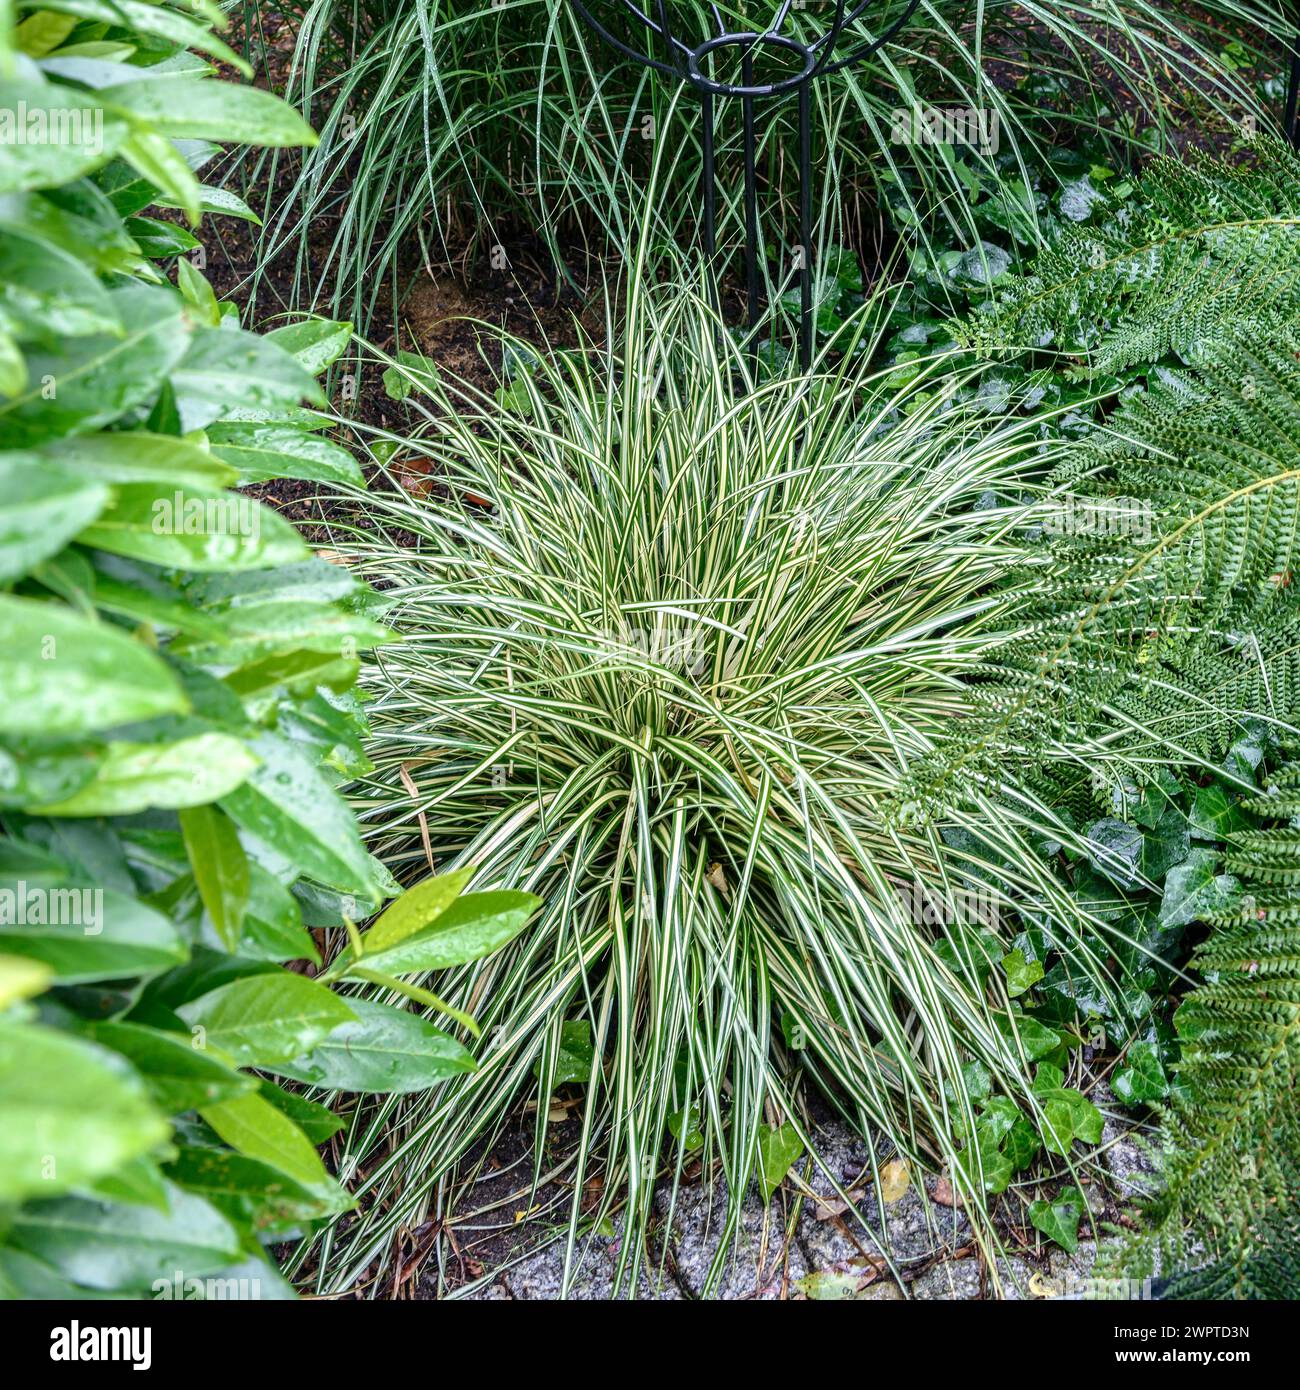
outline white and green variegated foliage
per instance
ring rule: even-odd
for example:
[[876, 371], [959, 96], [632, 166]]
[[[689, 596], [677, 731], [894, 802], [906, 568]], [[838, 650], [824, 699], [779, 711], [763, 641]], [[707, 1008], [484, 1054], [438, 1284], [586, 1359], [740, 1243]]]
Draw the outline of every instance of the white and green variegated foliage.
[[[323, 254], [334, 306], [365, 326], [389, 290], [396, 304], [410, 284], [396, 269], [407, 237], [452, 260], [500, 245], [518, 260], [521, 232], [541, 242], [563, 280], [585, 255], [616, 253], [633, 236], [655, 164], [671, 170], [653, 205], [664, 239], [685, 244], [698, 211], [703, 158], [696, 96], [600, 42], [566, 0], [317, 0], [312, 5], [270, 5], [293, 13], [295, 52], [288, 82], [321, 131], [285, 196], [272, 176], [265, 244], [269, 251], [293, 250], [298, 292], [314, 292], [318, 256]], [[813, 85], [817, 215], [825, 250], [883, 216], [908, 241], [938, 256], [952, 233], [964, 247], [980, 245], [973, 193], [983, 177], [997, 178], [1000, 216], [1022, 229], [1027, 247], [1049, 236], [1053, 219], [1031, 191], [1033, 171], [1053, 145], [1108, 147], [1118, 168], [1144, 150], [1170, 148], [1173, 133], [1190, 127], [1217, 137], [1253, 122], [1268, 129], [1275, 115], [1249, 78], [1269, 35], [1285, 32], [1280, 0], [1212, 0], [1196, 6], [1148, 0], [1075, 0], [1069, 5], [1028, 0], [922, 0], [884, 49]], [[755, 135], [773, 289], [790, 289], [791, 232], [798, 224], [796, 185], [787, 166], [796, 141], [795, 102], [765, 102]], [[718, 30], [775, 22], [787, 36], [824, 33], [836, 10], [831, 0], [671, 0], [675, 33], [692, 44]], [[718, 102], [719, 245], [736, 247], [743, 241], [742, 122], [737, 101]], [[904, 17], [906, 0], [878, 0], [839, 42], [842, 55]], [[923, 132], [947, 114], [971, 118], [970, 138], [934, 138]], [[767, 46], [753, 54], [760, 82], [789, 72]], [[610, 0], [590, 0], [588, 8], [617, 30], [624, 7]], [[630, 20], [622, 33], [637, 47], [648, 42], [645, 27]], [[719, 76], [738, 78], [739, 50], [732, 68], [717, 54]]]
[[930, 815], [900, 803], [911, 767], [951, 740], [972, 712], [967, 683], [1013, 631], [1010, 600], [988, 597], [1021, 553], [1042, 458], [1034, 423], [957, 406], [966, 379], [940, 363], [902, 392], [852, 356], [813, 375], [756, 380], [686, 273], [652, 286], [634, 264], [601, 348], [540, 359], [513, 339], [492, 343], [518, 370], [495, 395], [410, 357], [389, 364], [386, 381], [421, 417], [401, 450], [429, 458], [439, 482], [426, 496], [373, 488], [337, 541], [384, 587], [402, 643], [380, 648], [366, 670], [374, 765], [350, 795], [395, 874], [419, 873], [428, 856], [466, 864], [543, 899], [533, 927], [489, 960], [443, 973], [434, 988], [459, 1007], [477, 1006], [493, 1040], [478, 1071], [429, 1096], [373, 1102], [347, 1142], [347, 1159], [364, 1172], [364, 1212], [317, 1245], [316, 1288], [337, 1293], [390, 1268], [396, 1232], [419, 1224], [476, 1149], [528, 1100], [535, 1104], [538, 1173], [548, 1172], [547, 1100], [558, 1086], [582, 1086], [582, 1142], [565, 1163], [570, 1272], [603, 1215], [622, 1220], [615, 1288], [631, 1293], [656, 1277], [651, 1227], [672, 1220], [659, 1179], [699, 1160], [726, 1178], [711, 1288], [722, 1277], [752, 1179], [770, 1195], [809, 1140], [797, 1095], [810, 1077], [861, 1131], [914, 1164], [947, 1163], [979, 1239], [993, 1248], [989, 1201], [1044, 1149], [1062, 1159], [1100, 1137], [1101, 1117], [1072, 1085], [1071, 1035], [1028, 1016], [1014, 971], [1017, 913], [1034, 906], [1075, 978], [1115, 990], [1086, 911], [1064, 893], [1051, 862], [1068, 830], [1031, 797], [976, 792]]

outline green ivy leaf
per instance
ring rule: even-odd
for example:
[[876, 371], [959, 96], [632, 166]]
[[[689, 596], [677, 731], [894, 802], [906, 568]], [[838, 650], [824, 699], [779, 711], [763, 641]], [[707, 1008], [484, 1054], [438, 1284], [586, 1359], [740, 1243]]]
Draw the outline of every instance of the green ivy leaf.
[[974, 1147], [969, 1145], [957, 1154], [956, 1159], [972, 1186], [979, 1187], [982, 1181], [983, 1190], [995, 1194], [1005, 1191], [1013, 1175], [1012, 1161], [1002, 1150], [991, 1132], [979, 1131]]
[[1032, 1087], [1042, 1109], [1044, 1119], [1042, 1141], [1047, 1151], [1065, 1157], [1076, 1139], [1092, 1145], [1100, 1141], [1104, 1122], [1100, 1111], [1077, 1090], [1062, 1086], [1063, 1074], [1061, 1068], [1045, 1063], [1039, 1067]]
[[1141, 862], [1144, 836], [1139, 827], [1113, 817], [1106, 817], [1095, 822], [1087, 828], [1086, 835], [1089, 848], [1089, 861], [1099, 873], [1123, 889], [1132, 890], [1141, 884]]
[[1023, 994], [1043, 977], [1044, 969], [1041, 961], [1027, 961], [1023, 949], [1016, 948], [1001, 959], [1007, 976], [1007, 991], [1009, 996], [1013, 998]]
[[1059, 1048], [1062, 1040], [1057, 1032], [1029, 1016], [1016, 1014], [1014, 1020], [1004, 1015], [997, 1015], [996, 1020], [997, 1027], [1013, 1048], [1023, 1049], [1025, 1057], [1032, 1062], [1047, 1056]]
[[700, 1126], [699, 1106], [693, 1106], [669, 1114], [666, 1121], [668, 1129], [673, 1137], [681, 1142], [686, 1151], [695, 1152], [704, 1146], [704, 1136]]
[[1234, 833], [1251, 825], [1251, 817], [1242, 809], [1239, 797], [1229, 793], [1221, 784], [1214, 783], [1197, 789], [1190, 815], [1191, 834], [1196, 838], [1219, 841]]
[[1191, 851], [1186, 861], [1170, 870], [1165, 882], [1159, 917], [1161, 923], [1166, 926], [1186, 925], [1203, 918], [1206, 914], [1231, 905], [1237, 881], [1228, 875], [1215, 875], [1215, 869], [1218, 859], [1216, 852], [1205, 848], [1198, 848]]
[[1113, 1073], [1111, 1080], [1111, 1088], [1116, 1097], [1127, 1106], [1163, 1099], [1168, 1093], [1169, 1085], [1155, 1042], [1140, 1041], [1132, 1044], [1124, 1056], [1124, 1064]]
[[804, 1152], [804, 1146], [795, 1126], [788, 1122], [782, 1126], [760, 1125], [758, 1135], [758, 1154], [759, 1160], [757, 1178], [765, 1206], [770, 1201], [793, 1165]]
[[1032, 1124], [1024, 1117], [1020, 1115], [1002, 1143], [1002, 1151], [1014, 1172], [1019, 1172], [1028, 1168], [1037, 1157], [1043, 1146], [1042, 1142]]
[[[590, 1022], [586, 1020], [566, 1020], [562, 1023], [552, 1085], [556, 1087], [565, 1084], [587, 1084], [591, 1078], [595, 1052]], [[542, 1080], [542, 1064], [540, 1060], [535, 1065], [533, 1071], [538, 1080]]]
[[1021, 1118], [1021, 1113], [1014, 1101], [1005, 1096], [996, 1096], [989, 1098], [975, 1124], [980, 1137], [987, 1137], [999, 1144], [1011, 1131], [1016, 1122]]
[[1082, 1213], [1077, 1193], [1050, 1201], [1037, 1199], [1030, 1205], [1029, 1214], [1032, 1225], [1070, 1254], [1076, 1253], [1079, 1244], [1077, 1233]]
[[395, 365], [386, 368], [382, 375], [382, 383], [387, 396], [396, 401], [404, 401], [417, 389], [427, 389], [427, 383], [437, 382], [439, 375], [436, 365], [422, 354], [399, 350], [395, 355]]

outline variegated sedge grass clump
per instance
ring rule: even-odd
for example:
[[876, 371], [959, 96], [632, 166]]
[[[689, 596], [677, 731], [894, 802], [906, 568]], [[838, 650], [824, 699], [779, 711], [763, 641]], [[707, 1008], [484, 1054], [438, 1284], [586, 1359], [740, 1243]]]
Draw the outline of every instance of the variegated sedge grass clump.
[[[362, 1214], [314, 1248], [317, 1288], [329, 1292], [389, 1274], [396, 1233], [416, 1226], [475, 1144], [535, 1099], [539, 1161], [563, 1042], [584, 1022], [595, 1048], [582, 1103], [582, 1145], [560, 1168], [573, 1189], [568, 1262], [606, 1212], [623, 1211], [619, 1287], [637, 1287], [658, 1176], [700, 1156], [725, 1176], [729, 1232], [755, 1169], [761, 1125], [801, 1121], [799, 1078], [811, 1075], [852, 1123], [918, 1165], [948, 1164], [982, 1241], [991, 1239], [981, 1181], [953, 1158], [973, 1117], [965, 1064], [981, 1061], [999, 1089], [1035, 1110], [1004, 982], [989, 978], [961, 911], [918, 914], [909, 903], [960, 904], [976, 883], [1009, 941], [1014, 902], [1049, 911], [1076, 974], [1110, 988], [1078, 914], [1033, 845], [1036, 834], [1069, 835], [1028, 798], [980, 796], [924, 812], [897, 805], [909, 771], [974, 710], [963, 682], [1012, 631], [1005, 617], [1017, 594], [990, 590], [1017, 558], [1041, 445], [1020, 423], [965, 414], [941, 365], [901, 395], [855, 366], [753, 383], [745, 356], [718, 333], [705, 297], [680, 283], [646, 291], [634, 268], [616, 347], [539, 361], [514, 412], [471, 384], [411, 373], [425, 400], [425, 425], [402, 446], [427, 456], [437, 483], [428, 496], [370, 490], [360, 524], [341, 543], [393, 602], [387, 621], [405, 637], [369, 667], [372, 772], [352, 795], [372, 848], [401, 877], [474, 864], [476, 885], [514, 885], [544, 899], [534, 926], [490, 960], [440, 975], [437, 992], [483, 1024], [478, 1072], [435, 1093], [358, 1113], [342, 1162], [360, 1178]], [[604, 1177], [597, 1211], [582, 1207], [594, 1172]]]

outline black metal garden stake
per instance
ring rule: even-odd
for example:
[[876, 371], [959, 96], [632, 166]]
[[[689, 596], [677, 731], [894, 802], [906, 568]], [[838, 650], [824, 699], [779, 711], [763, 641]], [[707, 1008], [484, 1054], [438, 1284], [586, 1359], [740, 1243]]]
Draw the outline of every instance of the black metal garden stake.
[[[920, 0], [910, 0], [901, 16], [881, 36], [867, 40], [855, 34], [856, 44], [845, 56], [835, 57], [836, 45], [847, 30], [882, 0], [823, 0], [824, 6], [835, 5], [831, 25], [815, 37], [796, 37], [782, 32], [793, 8], [805, 12], [813, 0], [781, 0], [766, 7], [774, 12], [766, 28], [729, 29], [717, 4], [708, 4], [717, 31], [694, 44], [683, 38], [680, 20], [675, 28], [669, 13], [689, 8], [679, 0], [644, 0], [644, 10], [633, 0], [605, 0], [632, 20], [633, 33], [645, 29], [646, 52], [615, 35], [592, 14], [585, 0], [571, 0], [582, 18], [613, 47], [637, 62], [689, 84], [701, 97], [703, 241], [711, 268], [716, 260], [717, 192], [715, 158], [716, 97], [739, 97], [742, 106], [747, 311], [752, 340], [760, 315], [759, 233], [756, 164], [757, 154], [755, 101], [797, 93], [800, 228], [800, 360], [805, 371], [811, 368], [813, 352], [812, 277], [812, 196], [811, 85], [816, 79], [865, 59], [894, 37], [914, 12]], [[755, 56], [765, 53], [784, 58], [790, 70], [771, 82], [755, 82]], [[740, 82], [728, 82], [716, 79], [714, 56], [729, 51], [740, 56]], [[660, 46], [662, 58], [651, 51]]]

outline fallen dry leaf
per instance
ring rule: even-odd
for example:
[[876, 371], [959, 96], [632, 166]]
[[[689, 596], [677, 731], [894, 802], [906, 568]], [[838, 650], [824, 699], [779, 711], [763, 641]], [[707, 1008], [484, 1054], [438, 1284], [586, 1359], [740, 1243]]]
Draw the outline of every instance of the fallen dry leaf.
[[818, 1197], [812, 1214], [815, 1220], [828, 1221], [854, 1210], [854, 1205], [863, 1199], [864, 1193], [859, 1189], [849, 1189], [847, 1195], [850, 1200], [846, 1201], [838, 1196]]
[[870, 1285], [861, 1292], [858, 1297], [860, 1301], [903, 1301], [904, 1296], [898, 1285], [891, 1281], [880, 1281]]
[[937, 1204], [949, 1207], [955, 1207], [959, 1205], [959, 1199], [955, 1193], [949, 1180], [946, 1176], [942, 1175], [936, 1179], [933, 1191], [933, 1199]]
[[906, 1163], [896, 1159], [885, 1164], [880, 1173], [880, 1192], [881, 1200], [886, 1203], [896, 1202], [904, 1196], [910, 1184], [910, 1174]]

